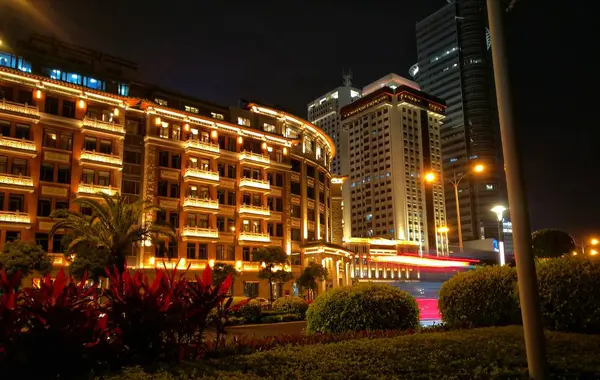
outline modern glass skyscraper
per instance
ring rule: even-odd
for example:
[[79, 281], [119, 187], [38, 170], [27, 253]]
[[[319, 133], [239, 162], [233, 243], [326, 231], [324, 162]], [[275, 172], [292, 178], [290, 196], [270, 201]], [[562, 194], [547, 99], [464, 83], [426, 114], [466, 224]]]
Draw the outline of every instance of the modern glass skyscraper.
[[[446, 183], [445, 193], [447, 216], [450, 229], [450, 240], [456, 243], [458, 239], [458, 226], [454, 187], [447, 181], [467, 174], [460, 183], [458, 196], [463, 237], [464, 241], [482, 238], [497, 238], [497, 221], [490, 209], [497, 203], [506, 204], [506, 194], [495, 98], [489, 34], [487, 26], [487, 13], [484, 0], [454, 0], [416, 25], [418, 63], [409, 70], [424, 91], [447, 101], [446, 117], [441, 132], [444, 176]], [[483, 164], [487, 169], [482, 173], [469, 173], [475, 164]]]

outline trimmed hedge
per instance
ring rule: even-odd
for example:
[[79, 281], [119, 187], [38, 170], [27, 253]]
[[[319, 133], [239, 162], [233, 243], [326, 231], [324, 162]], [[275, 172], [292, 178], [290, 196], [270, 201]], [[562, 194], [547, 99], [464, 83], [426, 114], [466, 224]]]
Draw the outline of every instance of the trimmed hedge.
[[307, 312], [307, 333], [337, 332], [371, 330], [408, 329], [414, 329], [419, 327], [419, 308], [414, 298], [407, 292], [391, 286], [382, 284], [358, 284], [360, 285], [336, 288], [320, 295], [310, 306]]
[[[511, 327], [487, 328], [412, 335], [378, 339], [361, 339], [325, 344], [315, 344], [301, 347], [292, 345], [246, 355], [236, 355], [215, 359], [181, 364], [175, 367], [161, 369], [153, 373], [146, 373], [139, 366], [105, 377], [106, 380], [141, 380], [212, 379], [250, 380], [259, 379], [522, 379], [527, 378], [527, 362], [523, 345], [523, 336], [521, 327]], [[600, 335], [587, 335], [546, 332], [547, 350], [551, 378], [591, 379], [600, 378], [600, 366], [597, 349], [600, 345]]]
[[289, 313], [294, 313], [299, 315], [304, 316], [307, 310], [309, 305], [302, 298], [298, 297], [279, 297], [273, 304], [273, 310], [280, 312]]
[[301, 318], [298, 314], [294, 313], [286, 313], [288, 314], [284, 314], [264, 315], [261, 319], [261, 323], [274, 323], [285, 322], [296, 321], [301, 320]]
[[596, 258], [586, 258], [578, 256], [568, 256], [561, 258], [545, 260], [539, 263], [537, 269], [541, 308], [545, 327], [554, 330], [574, 332], [600, 333], [600, 261]]
[[515, 296], [517, 275], [516, 269], [506, 266], [486, 266], [472, 271], [460, 273], [445, 282], [440, 289], [438, 305], [444, 322], [451, 328], [466, 328], [496, 326], [501, 326], [521, 323], [520, 312], [517, 300]]
[[247, 304], [241, 307], [239, 311], [239, 317], [243, 318], [247, 323], [255, 323], [259, 321], [261, 317], [262, 307], [259, 301], [254, 300], [250, 300]]

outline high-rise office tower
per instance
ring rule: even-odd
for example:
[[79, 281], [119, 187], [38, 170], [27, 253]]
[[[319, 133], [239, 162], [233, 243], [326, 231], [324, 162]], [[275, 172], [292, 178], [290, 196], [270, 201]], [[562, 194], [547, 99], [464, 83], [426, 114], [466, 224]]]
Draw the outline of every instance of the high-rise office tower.
[[[453, 185], [447, 181], [468, 173], [459, 184], [459, 203], [463, 240], [498, 237], [496, 216], [489, 210], [497, 203], [506, 204], [506, 192], [494, 90], [491, 54], [485, 0], [454, 0], [416, 25], [418, 64], [410, 68], [410, 72], [420, 85], [423, 91], [443, 99], [447, 103], [446, 116], [441, 132], [447, 215], [450, 229], [450, 240], [455, 243], [458, 239], [458, 226]], [[487, 168], [480, 174], [469, 173], [475, 164], [483, 164]]]
[[[361, 94], [360, 90], [355, 88], [351, 87], [351, 75], [344, 75], [344, 86], [339, 87], [316, 99], [308, 104], [308, 121], [318, 126], [326, 132], [333, 140], [335, 144], [336, 150], [340, 150], [340, 109], [344, 106], [360, 98]], [[340, 160], [336, 155], [331, 162], [331, 172], [335, 174], [340, 174]]]
[[[444, 116], [444, 102], [420, 91], [418, 84], [394, 74], [390, 74], [364, 88], [362, 98], [342, 108], [341, 113], [343, 137], [339, 151], [342, 175], [350, 177], [344, 182], [344, 236], [361, 237], [378, 237], [403, 241], [421, 245], [424, 251], [430, 250], [442, 254], [447, 251], [444, 247], [447, 240], [445, 234], [438, 231], [446, 225], [443, 185], [441, 181], [441, 159], [440, 130]], [[428, 172], [437, 173], [434, 183], [426, 183], [423, 174]], [[343, 145], [347, 138], [348, 146]]]

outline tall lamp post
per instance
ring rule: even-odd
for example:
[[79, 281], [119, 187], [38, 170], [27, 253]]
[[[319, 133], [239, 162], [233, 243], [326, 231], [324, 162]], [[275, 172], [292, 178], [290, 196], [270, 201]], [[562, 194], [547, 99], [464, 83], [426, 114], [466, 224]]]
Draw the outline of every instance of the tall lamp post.
[[498, 222], [498, 244], [500, 260], [500, 265], [503, 266], [505, 265], [505, 254], [503, 234], [503, 214], [506, 209], [506, 207], [498, 205], [490, 210], [496, 214]]
[[[472, 173], [482, 173], [485, 169], [484, 165], [479, 164], [474, 166], [472, 170], [465, 173], [458, 177], [457, 178], [456, 171], [454, 171], [453, 176], [449, 181], [454, 187], [455, 200], [457, 217], [457, 227], [459, 242], [459, 249], [462, 253], [463, 249], [462, 227], [460, 213], [459, 196], [458, 187], [461, 181], [468, 175]], [[425, 180], [430, 183], [435, 180], [435, 174], [431, 173], [425, 174]]]
[[547, 366], [542, 319], [539, 298], [535, 264], [532, 249], [529, 216], [527, 210], [526, 197], [516, 139], [516, 129], [512, 106], [513, 97], [511, 93], [506, 46], [505, 47], [503, 15], [505, 14], [506, 4], [505, 0], [487, 0], [487, 7], [491, 40], [492, 56], [502, 145], [509, 202], [511, 206], [510, 217], [513, 227], [513, 240], [515, 250], [519, 292], [529, 376], [534, 379], [545, 379], [547, 375]]

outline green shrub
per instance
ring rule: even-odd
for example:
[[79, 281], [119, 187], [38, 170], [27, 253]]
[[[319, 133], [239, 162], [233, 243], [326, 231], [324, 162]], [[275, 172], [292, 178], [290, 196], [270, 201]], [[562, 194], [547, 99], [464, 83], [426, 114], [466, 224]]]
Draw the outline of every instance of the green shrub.
[[444, 322], [451, 328], [465, 328], [494, 326], [500, 326], [520, 323], [520, 313], [515, 293], [516, 287], [516, 269], [506, 266], [488, 266], [472, 271], [460, 273], [444, 283], [440, 289], [438, 305]]
[[273, 310], [286, 313], [294, 313], [299, 315], [304, 316], [308, 308], [308, 303], [299, 297], [280, 297], [274, 302], [273, 306]]
[[312, 333], [356, 331], [369, 330], [411, 329], [419, 327], [419, 311], [417, 303], [409, 293], [389, 285], [373, 284], [360, 284], [360, 285], [337, 288], [320, 295], [310, 306], [307, 312], [307, 332]]
[[248, 323], [256, 323], [260, 321], [261, 314], [262, 308], [260, 302], [254, 300], [250, 300], [247, 304], [240, 308], [239, 317], [243, 318]]
[[541, 308], [545, 327], [554, 330], [574, 332], [600, 333], [600, 260], [593, 258], [586, 258], [578, 256], [568, 256], [566, 257], [546, 260], [538, 264], [538, 278]]

